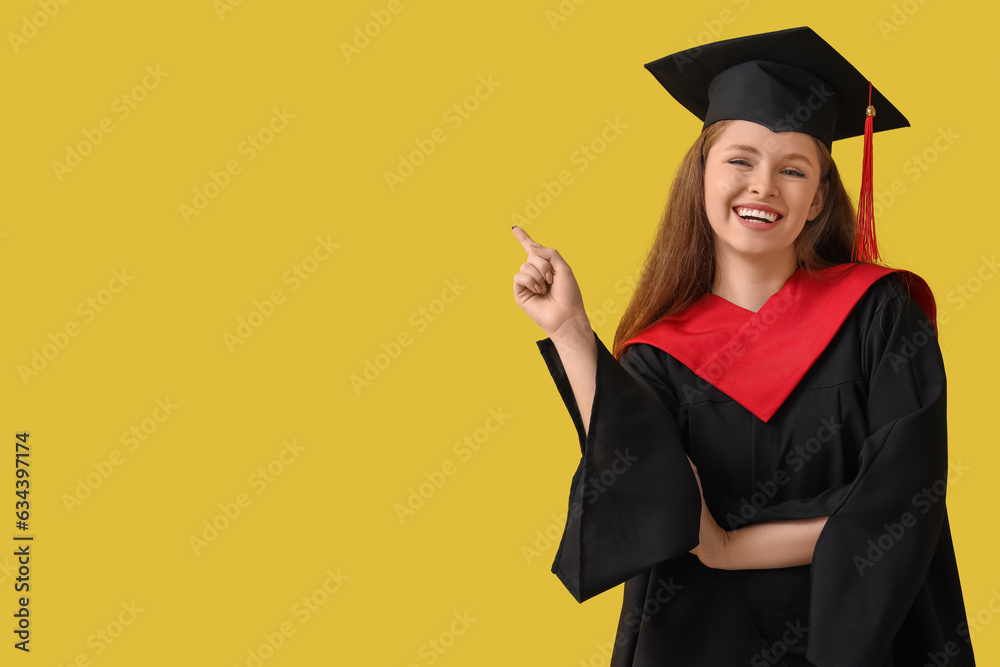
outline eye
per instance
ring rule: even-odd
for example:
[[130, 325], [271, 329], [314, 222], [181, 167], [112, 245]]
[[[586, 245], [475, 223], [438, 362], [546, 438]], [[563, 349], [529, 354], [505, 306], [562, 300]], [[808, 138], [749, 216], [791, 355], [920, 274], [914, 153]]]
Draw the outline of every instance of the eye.
[[789, 168], [782, 171], [782, 173], [789, 174], [789, 175], [801, 178], [805, 178], [805, 174], [796, 169], [792, 168]]
[[729, 159], [727, 163], [742, 166], [750, 166], [749, 161], [741, 158]]

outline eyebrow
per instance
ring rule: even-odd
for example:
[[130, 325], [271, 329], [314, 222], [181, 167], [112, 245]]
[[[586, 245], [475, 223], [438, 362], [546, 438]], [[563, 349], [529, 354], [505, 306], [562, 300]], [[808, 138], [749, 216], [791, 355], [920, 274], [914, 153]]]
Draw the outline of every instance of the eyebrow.
[[[750, 153], [756, 155], [761, 155], [760, 151], [755, 146], [741, 144], [727, 146], [725, 150], [735, 150]], [[790, 160], [801, 160], [812, 166], [811, 160], [805, 155], [798, 153], [788, 153], [783, 156], [783, 159]]]

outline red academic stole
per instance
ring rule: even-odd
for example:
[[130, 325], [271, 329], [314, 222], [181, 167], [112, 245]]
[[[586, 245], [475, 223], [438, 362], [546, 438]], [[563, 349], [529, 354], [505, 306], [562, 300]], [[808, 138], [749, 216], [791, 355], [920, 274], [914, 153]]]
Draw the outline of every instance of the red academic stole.
[[666, 352], [765, 422], [771, 418], [830, 342], [854, 306], [874, 282], [886, 274], [899, 271], [906, 281], [912, 297], [934, 323], [936, 311], [933, 295], [924, 280], [912, 273], [871, 264], [842, 264], [818, 271], [814, 277], [799, 269], [757, 312], [745, 309], [713, 294], [708, 294], [684, 312], [661, 319], [624, 344], [623, 349], [632, 343], [648, 343]]

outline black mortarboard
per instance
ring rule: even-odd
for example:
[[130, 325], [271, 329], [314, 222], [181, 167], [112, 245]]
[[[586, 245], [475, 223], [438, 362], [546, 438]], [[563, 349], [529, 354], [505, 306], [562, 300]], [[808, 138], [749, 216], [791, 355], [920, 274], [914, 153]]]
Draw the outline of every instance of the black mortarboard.
[[790, 131], [805, 133], [822, 140], [830, 150], [833, 141], [865, 134], [862, 186], [858, 210], [858, 227], [854, 257], [862, 261], [875, 261], [878, 257], [873, 225], [871, 132], [910, 126], [908, 120], [846, 59], [807, 26], [720, 41], [681, 51], [646, 64], [646, 68], [675, 99], [704, 122], [703, 129], [716, 121], [730, 119], [748, 120], [762, 125], [775, 132]]
[[[676, 53], [644, 65], [674, 98], [705, 123], [705, 127], [718, 120], [739, 119], [756, 122], [774, 131], [797, 131], [817, 137], [830, 148], [833, 141], [864, 134], [869, 90], [869, 81], [837, 51], [807, 26], [719, 41]], [[908, 120], [873, 86], [870, 104], [878, 111], [875, 132], [909, 126]]]

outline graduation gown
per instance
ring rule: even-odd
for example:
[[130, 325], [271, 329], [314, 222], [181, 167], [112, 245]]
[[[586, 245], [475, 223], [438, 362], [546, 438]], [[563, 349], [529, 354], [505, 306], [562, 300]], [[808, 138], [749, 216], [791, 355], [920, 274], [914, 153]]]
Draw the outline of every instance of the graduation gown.
[[[799, 269], [756, 314], [709, 293], [681, 314], [664, 318], [628, 342], [618, 361], [597, 337], [596, 392], [587, 434], [561, 361], [551, 338], [537, 344], [578, 432], [582, 456], [571, 485], [566, 525], [552, 570], [579, 602], [624, 582], [624, 598], [611, 664], [615, 667], [769, 665], [838, 667], [975, 665], [945, 503], [948, 473], [944, 369], [935, 331], [933, 298], [925, 282], [913, 274], [868, 264], [843, 264], [811, 275]], [[697, 468], [710, 513], [726, 531], [765, 521], [829, 517], [816, 545], [811, 565], [764, 570], [719, 570], [706, 567], [689, 551], [698, 545], [701, 499], [686, 454]]]

